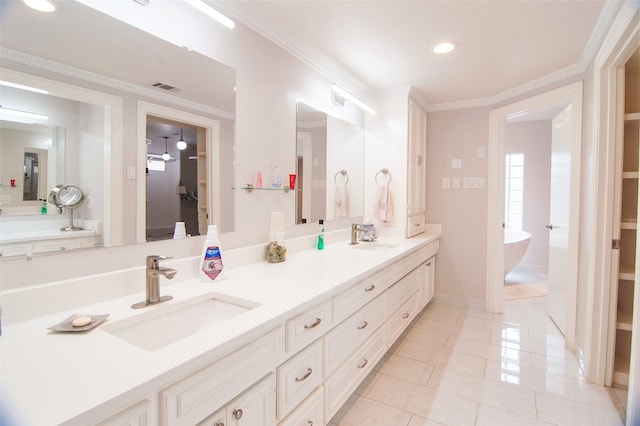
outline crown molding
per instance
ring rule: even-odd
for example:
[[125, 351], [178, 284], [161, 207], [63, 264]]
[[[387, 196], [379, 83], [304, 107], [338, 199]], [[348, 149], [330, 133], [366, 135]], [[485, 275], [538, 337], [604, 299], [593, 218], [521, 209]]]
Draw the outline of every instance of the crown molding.
[[[168, 102], [174, 105], [212, 115], [218, 117], [231, 120], [235, 120], [235, 113], [222, 110], [174, 96], [169, 93], [160, 93], [155, 90], [136, 85], [131, 83], [81, 69], [4, 47], [0, 47], [0, 61], [7, 61], [62, 75], [68, 77], [115, 90], [129, 93], [163, 102]], [[6, 62], [2, 64], [6, 67]]]
[[364, 100], [366, 97], [362, 95], [363, 91], [356, 86], [353, 82], [346, 81], [342, 78], [334, 71], [325, 66], [311, 54], [289, 40], [285, 39], [279, 32], [263, 23], [247, 8], [237, 1], [221, 0], [208, 0], [213, 5], [221, 12], [240, 22], [277, 46], [283, 49], [320, 74], [332, 82], [342, 87], [353, 94], [357, 97]]
[[[431, 104], [420, 94], [409, 86], [376, 92], [374, 97], [381, 97], [404, 94], [405, 87], [409, 87], [411, 95], [420, 105], [428, 111], [438, 111], [481, 107], [490, 106], [547, 86], [560, 82], [568, 78], [581, 75], [590, 65], [594, 60], [622, 5], [634, 0], [607, 0], [583, 51], [578, 63], [509, 89], [489, 97], [435, 104]], [[241, 22], [251, 29], [285, 50], [322, 75], [353, 92], [347, 83], [340, 82], [336, 74], [324, 66], [300, 47], [283, 38], [277, 31], [260, 22], [248, 9], [237, 2], [226, 0], [210, 0], [217, 8]]]

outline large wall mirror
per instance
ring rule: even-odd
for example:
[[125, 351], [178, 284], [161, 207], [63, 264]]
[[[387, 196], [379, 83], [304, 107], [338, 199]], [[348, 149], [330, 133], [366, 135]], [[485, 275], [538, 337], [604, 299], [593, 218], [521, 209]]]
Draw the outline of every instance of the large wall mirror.
[[[148, 203], [163, 203], [154, 197], [168, 197], [177, 202], [215, 192], [216, 202], [225, 206], [224, 212], [214, 205], [196, 207], [201, 213], [199, 223], [189, 225], [196, 236], [207, 223], [217, 223], [223, 232], [234, 231], [234, 196], [235, 80], [234, 69], [195, 52], [174, 45], [77, 2], [65, 2], [54, 14], [41, 14], [16, 1], [2, 1], [0, 5], [0, 37], [3, 71], [0, 80], [4, 80], [14, 72], [60, 83], [71, 94], [85, 90], [101, 93], [121, 100], [120, 110], [107, 108], [99, 103], [79, 102], [71, 95], [39, 94], [0, 84], [3, 106], [13, 103], [16, 109], [27, 111], [48, 111], [49, 119], [10, 123], [0, 115], [1, 147], [0, 224], [4, 233], [8, 226], [1, 225], [24, 216], [42, 214], [40, 201], [56, 184], [76, 184], [89, 192], [88, 202], [76, 211], [77, 220], [95, 220], [100, 231], [97, 245], [133, 244], [156, 238], [147, 238], [146, 211]], [[154, 191], [146, 192], [148, 153], [154, 153], [157, 147], [148, 148], [147, 138], [158, 144], [157, 136], [162, 132], [175, 145], [179, 130], [197, 143], [199, 132], [212, 140], [207, 130], [179, 117], [163, 116], [161, 124], [172, 128], [158, 131], [153, 121], [139, 114], [139, 102], [147, 102], [165, 109], [195, 116], [216, 124], [216, 153], [208, 152], [208, 145], [185, 154], [185, 165], [200, 155], [202, 167], [214, 181], [207, 181], [205, 188], [189, 188], [178, 181], [175, 185], [157, 185]], [[36, 200], [24, 198], [26, 161], [34, 166], [33, 159], [37, 159], [38, 182]], [[154, 226], [173, 228], [175, 221], [191, 221], [192, 213], [173, 216]], [[106, 159], [114, 137], [120, 139], [119, 156], [110, 164]], [[51, 219], [58, 211], [49, 207], [46, 218], [38, 217], [40, 221]], [[18, 142], [7, 149], [5, 142], [27, 140], [34, 142]], [[14, 191], [11, 187], [12, 178], [20, 188]], [[138, 191], [137, 195], [126, 189], [127, 184]], [[120, 200], [112, 196], [114, 192], [122, 195]], [[178, 193], [185, 186], [186, 194]], [[120, 187], [112, 191], [114, 183]]]
[[348, 219], [362, 216], [364, 207], [364, 129], [352, 123], [331, 116], [298, 100], [296, 120], [296, 171], [298, 178], [296, 197], [296, 224], [309, 223], [317, 223], [319, 219], [330, 220]]

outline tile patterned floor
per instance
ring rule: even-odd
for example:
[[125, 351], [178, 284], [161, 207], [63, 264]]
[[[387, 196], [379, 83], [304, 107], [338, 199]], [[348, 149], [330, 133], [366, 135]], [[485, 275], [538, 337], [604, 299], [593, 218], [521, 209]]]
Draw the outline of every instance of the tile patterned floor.
[[563, 338], [546, 314], [546, 296], [505, 302], [503, 315], [485, 313], [484, 306], [468, 307], [435, 301], [420, 314], [331, 421], [329, 426], [383, 426], [486, 425], [496, 426], [561, 425], [599, 426], [622, 425], [613, 390], [585, 382], [576, 357], [564, 348]]

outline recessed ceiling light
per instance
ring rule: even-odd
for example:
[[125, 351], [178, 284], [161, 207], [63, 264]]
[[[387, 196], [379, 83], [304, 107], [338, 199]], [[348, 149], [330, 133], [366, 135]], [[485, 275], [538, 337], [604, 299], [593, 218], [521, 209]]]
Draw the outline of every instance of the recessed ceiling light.
[[444, 54], [449, 53], [456, 49], [457, 47], [457, 43], [453, 42], [442, 42], [437, 44], [432, 47], [432, 51], [437, 54]]
[[56, 4], [49, 0], [23, 0], [23, 3], [29, 7], [42, 12], [48, 12], [48, 13], [56, 11]]

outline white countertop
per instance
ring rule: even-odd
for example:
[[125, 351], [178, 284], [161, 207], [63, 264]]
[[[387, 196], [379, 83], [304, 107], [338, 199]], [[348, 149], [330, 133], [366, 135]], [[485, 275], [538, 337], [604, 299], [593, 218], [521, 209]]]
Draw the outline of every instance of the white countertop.
[[[82, 424], [131, 403], [260, 336], [294, 314], [334, 295], [377, 269], [387, 266], [414, 249], [437, 239], [439, 235], [425, 236], [393, 241], [398, 247], [370, 250], [352, 247], [345, 242], [330, 244], [322, 251], [308, 250], [288, 255], [286, 262], [275, 264], [262, 262], [225, 270], [222, 281], [210, 283], [193, 280], [172, 284], [161, 277], [160, 294], [173, 296], [173, 300], [139, 310], [130, 309], [131, 304], [145, 299], [144, 292], [25, 321], [3, 327], [0, 348], [1, 371], [0, 424], [41, 425], [64, 424]], [[107, 324], [154, 310], [161, 310], [173, 304], [210, 292], [260, 303], [258, 307], [219, 326], [211, 328], [152, 352], [134, 346], [98, 327], [88, 332], [74, 333], [52, 332], [46, 329], [75, 313], [90, 314], [109, 314]]]

